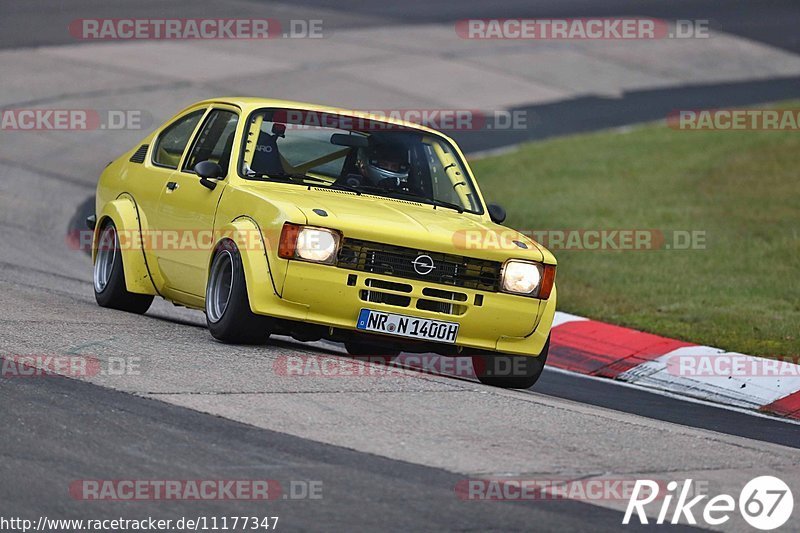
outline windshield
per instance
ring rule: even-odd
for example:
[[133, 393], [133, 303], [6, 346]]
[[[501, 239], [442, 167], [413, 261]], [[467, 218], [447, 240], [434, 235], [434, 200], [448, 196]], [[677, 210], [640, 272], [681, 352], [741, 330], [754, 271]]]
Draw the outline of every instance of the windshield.
[[399, 126], [336, 114], [293, 110], [270, 109], [253, 113], [248, 121], [247, 144], [240, 163], [241, 174], [243, 178], [278, 181], [349, 190], [359, 194], [371, 194], [409, 200], [479, 214], [483, 213], [481, 202], [461, 159], [450, 144], [442, 138]]

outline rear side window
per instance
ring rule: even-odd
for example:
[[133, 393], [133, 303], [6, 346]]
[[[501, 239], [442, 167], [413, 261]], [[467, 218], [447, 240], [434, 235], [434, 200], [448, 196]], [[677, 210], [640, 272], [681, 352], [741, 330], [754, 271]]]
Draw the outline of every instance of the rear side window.
[[153, 163], [159, 166], [173, 169], [177, 169], [182, 155], [190, 139], [192, 134], [205, 111], [206, 110], [198, 110], [187, 115], [179, 119], [165, 129], [160, 135], [155, 147], [153, 154]]
[[216, 109], [211, 112], [205, 122], [184, 165], [183, 170], [193, 172], [194, 166], [203, 161], [212, 161], [219, 164], [226, 174], [229, 166], [235, 131], [238, 120], [238, 116], [235, 112]]

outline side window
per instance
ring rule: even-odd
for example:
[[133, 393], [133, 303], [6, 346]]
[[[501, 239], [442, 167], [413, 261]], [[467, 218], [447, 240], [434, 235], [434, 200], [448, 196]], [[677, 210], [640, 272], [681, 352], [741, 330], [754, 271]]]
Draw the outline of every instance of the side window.
[[235, 130], [238, 120], [238, 115], [232, 111], [220, 110], [212, 110], [205, 122], [184, 165], [184, 171], [192, 171], [198, 163], [209, 160], [218, 163], [222, 168], [225, 176], [227, 173], [233, 145]]
[[180, 160], [193, 132], [205, 111], [206, 110], [199, 110], [179, 119], [164, 130], [159, 137], [153, 153], [153, 163], [157, 165], [173, 169], [177, 169]]

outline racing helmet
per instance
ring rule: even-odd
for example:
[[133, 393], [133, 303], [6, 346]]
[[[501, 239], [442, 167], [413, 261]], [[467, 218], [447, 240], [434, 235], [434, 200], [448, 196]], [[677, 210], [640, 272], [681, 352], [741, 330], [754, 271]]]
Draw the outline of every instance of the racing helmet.
[[384, 183], [390, 183], [397, 185], [408, 180], [410, 169], [408, 152], [403, 144], [380, 144], [360, 149], [357, 164], [363, 176], [370, 180], [375, 184]]

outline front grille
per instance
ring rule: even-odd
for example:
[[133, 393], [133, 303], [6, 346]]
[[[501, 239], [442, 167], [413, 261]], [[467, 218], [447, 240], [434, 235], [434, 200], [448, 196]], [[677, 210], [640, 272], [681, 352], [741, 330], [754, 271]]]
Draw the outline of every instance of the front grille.
[[400, 292], [408, 293], [412, 292], [412, 286], [404, 283], [398, 283], [377, 279], [369, 278], [365, 280], [365, 285], [372, 288], [390, 290]]
[[384, 292], [367, 290], [361, 290], [359, 296], [362, 301], [375, 303], [379, 303], [401, 307], [408, 307], [411, 302], [411, 298], [407, 296], [403, 296]]
[[418, 309], [453, 315], [463, 315], [467, 310], [467, 306], [457, 304], [426, 299], [420, 299], [417, 301], [416, 308]]
[[427, 296], [448, 300], [451, 300], [461, 302], [466, 302], [468, 298], [466, 294], [458, 292], [447, 291], [434, 288], [427, 287], [422, 289], [422, 293]]
[[[501, 263], [449, 254], [440, 253], [352, 239], [344, 239], [337, 261], [337, 267], [372, 273], [461, 287], [478, 290], [495, 292], [499, 290]], [[415, 269], [414, 261], [423, 262]]]

